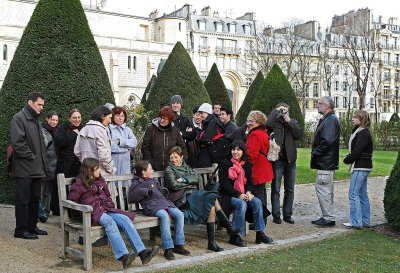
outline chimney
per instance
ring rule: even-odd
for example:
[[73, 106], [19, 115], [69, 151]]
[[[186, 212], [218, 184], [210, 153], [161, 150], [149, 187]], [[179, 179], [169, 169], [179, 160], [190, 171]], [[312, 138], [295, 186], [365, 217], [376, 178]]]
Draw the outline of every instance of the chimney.
[[213, 13], [213, 17], [219, 17], [219, 12], [218, 11], [214, 11]]
[[211, 10], [210, 6], [207, 6], [203, 8], [201, 12], [201, 15], [206, 16], [211, 16]]

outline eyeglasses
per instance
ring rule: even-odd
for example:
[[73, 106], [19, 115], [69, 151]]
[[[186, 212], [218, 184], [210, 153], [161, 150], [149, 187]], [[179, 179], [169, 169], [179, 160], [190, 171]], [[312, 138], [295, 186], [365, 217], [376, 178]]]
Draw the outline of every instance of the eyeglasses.
[[247, 120], [247, 123], [255, 123], [257, 121], [251, 120]]

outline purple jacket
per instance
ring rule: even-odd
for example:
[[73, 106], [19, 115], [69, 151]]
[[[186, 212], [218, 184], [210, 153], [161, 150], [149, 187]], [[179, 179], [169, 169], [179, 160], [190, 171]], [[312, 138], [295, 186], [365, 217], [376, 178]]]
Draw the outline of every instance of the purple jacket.
[[165, 198], [161, 191], [169, 191], [165, 188], [161, 188], [161, 187], [157, 179], [147, 179], [136, 176], [132, 179], [132, 184], [129, 190], [129, 202], [134, 203], [139, 201], [144, 210], [144, 214], [150, 216], [154, 216], [158, 210], [166, 209], [169, 207], [176, 207], [171, 201]]
[[104, 212], [113, 212], [122, 214], [127, 216], [132, 220], [134, 219], [135, 215], [119, 209], [116, 209], [114, 204], [110, 196], [111, 195], [106, 182], [103, 177], [101, 177], [94, 181], [94, 185], [87, 189], [81, 180], [80, 176], [77, 176], [75, 182], [71, 185], [70, 191], [68, 195], [68, 199], [75, 202], [80, 204], [92, 206], [93, 210], [91, 217], [91, 222], [92, 226], [100, 225], [98, 222]]

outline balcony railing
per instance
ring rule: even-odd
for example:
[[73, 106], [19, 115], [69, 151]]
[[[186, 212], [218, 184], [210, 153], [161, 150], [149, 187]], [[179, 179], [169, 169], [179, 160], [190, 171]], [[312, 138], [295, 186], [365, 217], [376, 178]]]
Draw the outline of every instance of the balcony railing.
[[216, 53], [221, 54], [225, 54], [240, 55], [240, 48], [234, 47], [216, 47]]
[[383, 80], [385, 82], [391, 82], [391, 77], [384, 77]]
[[199, 52], [210, 52], [210, 46], [200, 45], [199, 46]]

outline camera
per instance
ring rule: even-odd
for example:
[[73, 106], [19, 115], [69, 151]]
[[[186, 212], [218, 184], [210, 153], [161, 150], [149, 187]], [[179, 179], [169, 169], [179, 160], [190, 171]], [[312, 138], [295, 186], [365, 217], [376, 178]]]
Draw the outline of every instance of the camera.
[[282, 121], [284, 121], [284, 117], [287, 113], [289, 111], [282, 109], [280, 111], [279, 109], [277, 116], [277, 120]]

